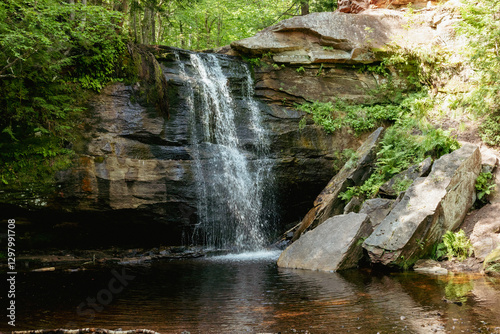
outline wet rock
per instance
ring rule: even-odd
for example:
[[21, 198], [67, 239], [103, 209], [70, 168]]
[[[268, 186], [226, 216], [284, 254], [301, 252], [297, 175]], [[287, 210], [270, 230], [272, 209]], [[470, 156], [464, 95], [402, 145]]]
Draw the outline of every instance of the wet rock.
[[395, 197], [403, 190], [403, 187], [408, 187], [416, 178], [424, 176], [428, 174], [431, 168], [432, 164], [432, 159], [429, 157], [417, 165], [412, 166], [406, 170], [394, 176], [388, 181], [380, 187], [379, 192], [383, 195]]
[[461, 148], [442, 157], [435, 162], [428, 177], [416, 179], [412, 186], [408, 189], [404, 197], [381, 223], [364, 243], [363, 246], [368, 252], [372, 262], [381, 264], [402, 266], [411, 263], [412, 259], [418, 258], [429, 252], [434, 243], [438, 242], [446, 231], [457, 229], [462, 222], [467, 212], [472, 205], [475, 195], [475, 181], [480, 170], [481, 162], [479, 148], [471, 144], [466, 144]]
[[[381, 85], [387, 83], [387, 78], [376, 73], [361, 72], [354, 68], [337, 66], [327, 63], [313, 63], [302, 66], [301, 74], [297, 72], [300, 65], [280, 67], [275, 71], [270, 64], [266, 64], [261, 67], [255, 69], [256, 90], [256, 96], [271, 103], [293, 105], [293, 103], [299, 103], [319, 101], [326, 102], [333, 102], [338, 98], [355, 103], [369, 103], [380, 101], [382, 97], [368, 93]], [[394, 74], [392, 84], [403, 90], [408, 89], [405, 79], [399, 78]], [[317, 60], [312, 53], [310, 62]], [[343, 50], [336, 53], [345, 53]]]
[[476, 221], [470, 239], [474, 249], [475, 257], [484, 261], [488, 254], [489, 254], [500, 245], [500, 203], [492, 203], [484, 206], [475, 213], [474, 218]]
[[369, 217], [365, 214], [351, 213], [347, 215], [338, 215], [328, 219], [322, 224], [313, 230], [306, 233], [284, 250], [278, 260], [278, 267], [295, 268], [328, 271], [336, 271], [356, 267], [362, 256], [363, 251], [361, 247], [360, 241], [371, 233], [372, 229], [369, 221]]
[[[60, 242], [64, 248], [79, 240], [66, 238], [68, 234], [85, 236], [79, 241], [86, 247], [115, 244], [142, 245], [160, 244], [172, 245], [187, 244], [198, 219], [197, 192], [192, 155], [190, 121], [186, 98], [189, 93], [186, 81], [180, 74], [171, 48], [161, 48], [161, 64], [155, 60], [151, 53], [141, 56], [144, 62], [137, 70], [141, 73], [139, 82], [131, 86], [120, 83], [107, 86], [90, 103], [92, 107], [82, 123], [86, 124], [74, 148], [77, 154], [73, 167], [57, 174], [56, 184], [51, 184], [49, 195], [34, 206], [27, 199], [32, 199], [31, 190], [0, 193], [0, 205], [7, 203], [16, 216], [26, 215], [37, 224], [22, 226], [57, 233], [49, 242]], [[273, 198], [276, 209], [272, 214], [284, 224], [294, 221], [308, 210], [312, 201], [331, 178], [332, 172], [340, 169], [340, 152], [344, 149], [354, 149], [360, 146], [364, 137], [357, 138], [343, 130], [331, 135], [312, 123], [300, 130], [298, 125], [305, 113], [286, 107], [258, 102], [258, 107], [263, 116], [264, 125], [269, 132], [270, 152], [275, 180], [274, 188], [269, 187], [269, 193], [277, 194]], [[242, 81], [246, 74], [240, 61], [231, 57], [222, 57], [222, 66], [234, 96], [234, 104], [238, 111], [236, 120], [238, 136], [250, 156], [257, 150], [248, 119], [248, 108], [242, 96]], [[192, 66], [188, 51], [176, 50], [188, 71]], [[209, 158], [211, 153], [208, 147], [203, 158]], [[17, 215], [19, 206], [25, 209]], [[61, 220], [74, 225], [60, 224]], [[251, 164], [256, 161], [250, 157]], [[277, 229], [285, 230], [281, 225]]]
[[297, 240], [303, 232], [309, 229], [313, 229], [332, 216], [343, 213], [345, 204], [343, 200], [339, 198], [339, 194], [351, 186], [360, 185], [369, 177], [374, 167], [375, 149], [381, 137], [384, 128], [379, 128], [371, 134], [363, 144], [358, 149], [354, 158], [347, 162], [341, 170], [334, 176], [323, 190], [314, 201], [313, 208], [309, 211], [295, 230], [293, 240]]
[[423, 273], [439, 275], [444, 275], [448, 274], [448, 270], [447, 269], [442, 267], [438, 261], [426, 259], [427, 260], [418, 260], [415, 264], [413, 270], [420, 273]]
[[386, 217], [396, 204], [396, 200], [379, 198], [374, 198], [376, 199], [371, 199], [367, 200], [363, 203], [359, 213], [364, 213], [368, 215], [373, 228], [375, 229], [380, 223]]

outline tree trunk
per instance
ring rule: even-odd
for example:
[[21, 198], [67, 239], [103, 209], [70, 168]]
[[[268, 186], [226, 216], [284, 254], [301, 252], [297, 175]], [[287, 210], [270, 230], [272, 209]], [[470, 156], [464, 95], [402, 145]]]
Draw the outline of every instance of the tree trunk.
[[156, 44], [156, 18], [155, 11], [153, 7], [150, 8], [150, 12], [151, 18], [150, 17], [151, 29], [151, 39], [152, 43], [150, 44]]
[[217, 46], [219, 46], [223, 43], [221, 43], [222, 23], [222, 14], [220, 14], [218, 15], [217, 28], [217, 42], [216, 40]]
[[[75, 15], [74, 10], [71, 10], [70, 16], [70, 20], [73, 21], [75, 19]], [[69, 0], [68, 3], [73, 6], [75, 4], [75, 0]]]
[[137, 8], [134, 8], [133, 13], [133, 22], [134, 38], [136, 43], [141, 44], [140, 36], [142, 35], [138, 34], [137, 19]]
[[210, 35], [209, 15], [208, 13], [209, 12], [205, 12], [205, 24], [206, 42], [206, 47], [208, 47], [209, 46], [211, 42]]
[[148, 5], [144, 10], [144, 16], [141, 27], [142, 33], [142, 43], [147, 44], [151, 44], [151, 39], [152, 35], [151, 31], [152, 26], [151, 17], [151, 9]]
[[305, 15], [309, 14], [309, 0], [302, 0], [301, 3], [301, 14], [302, 16]]
[[185, 48], [185, 37], [183, 31], [183, 27], [182, 22], [179, 22], [179, 28], [181, 43], [181, 48]]

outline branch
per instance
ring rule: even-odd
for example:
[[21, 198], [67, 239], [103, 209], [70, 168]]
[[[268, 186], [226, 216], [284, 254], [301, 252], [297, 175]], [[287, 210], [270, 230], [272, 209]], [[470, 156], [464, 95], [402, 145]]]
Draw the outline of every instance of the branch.
[[285, 15], [290, 15], [295, 16], [292, 14], [288, 14], [288, 11], [292, 9], [297, 3], [293, 2], [291, 6], [284, 12], [280, 14], [280, 15], [270, 26], [274, 25], [277, 22]]
[[38, 50], [36, 49], [34, 50], [30, 50], [28, 51], [20, 57], [18, 57], [10, 63], [9, 63], [0, 70], [0, 76], [8, 69], [11, 67], [20, 60], [27, 58], [33, 53], [37, 52]]

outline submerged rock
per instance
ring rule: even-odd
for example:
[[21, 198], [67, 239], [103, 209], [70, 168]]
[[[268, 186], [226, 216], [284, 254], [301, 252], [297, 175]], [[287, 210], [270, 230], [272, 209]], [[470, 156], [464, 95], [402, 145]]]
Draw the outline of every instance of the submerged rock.
[[439, 262], [434, 260], [430, 260], [426, 259], [428, 260], [420, 260], [416, 262], [414, 267], [413, 270], [417, 272], [422, 273], [440, 275], [444, 275], [448, 274], [448, 270], [445, 268], [443, 268]]
[[368, 236], [372, 231], [369, 217], [365, 214], [350, 213], [346, 215], [338, 215], [328, 219], [322, 224], [313, 230], [306, 233], [284, 250], [278, 260], [278, 266], [283, 267], [327, 271], [335, 271], [352, 268], [356, 267], [362, 256], [363, 250], [361, 246], [362, 239]]
[[362, 245], [368, 252], [372, 262], [387, 265], [405, 266], [420, 257], [429, 252], [434, 243], [440, 241], [443, 234], [449, 230], [453, 231], [459, 227], [475, 198], [475, 181], [480, 171], [481, 165], [481, 158], [478, 146], [466, 144], [461, 148], [442, 157], [435, 162], [428, 177], [424, 178], [418, 178], [407, 191], [404, 197]]

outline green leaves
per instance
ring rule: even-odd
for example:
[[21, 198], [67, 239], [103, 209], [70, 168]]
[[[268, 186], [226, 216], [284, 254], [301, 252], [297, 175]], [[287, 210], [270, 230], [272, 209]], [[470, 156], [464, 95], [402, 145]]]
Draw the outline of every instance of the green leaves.
[[5, 0], [0, 3], [0, 84], [0, 147], [0, 178], [3, 185], [24, 182], [37, 177], [41, 180], [51, 175], [59, 167], [68, 166], [70, 153], [63, 146], [74, 137], [74, 128], [79, 122], [79, 115], [83, 109], [78, 105], [84, 95], [82, 88], [98, 91], [110, 81], [116, 80], [120, 64], [120, 59], [125, 47], [125, 39], [121, 32], [120, 22], [123, 15], [99, 6], [72, 5], [55, 0]]
[[[475, 115], [494, 114], [498, 115], [500, 111], [500, 99], [498, 98], [500, 94], [500, 21], [498, 16], [500, 11], [500, 2], [495, 0], [480, 0], [473, 3], [464, 2], [464, 6], [461, 7], [461, 14], [463, 19], [457, 30], [468, 38], [468, 46], [465, 51], [470, 63], [477, 74], [473, 89], [466, 95], [462, 104]], [[492, 145], [496, 145], [500, 144], [500, 126], [498, 126], [498, 119], [493, 116], [486, 119], [487, 125], [481, 128], [482, 136], [485, 141]]]
[[484, 197], [486, 194], [486, 196], [493, 192], [496, 186], [492, 181], [493, 177], [494, 176], [490, 173], [484, 173], [484, 172], [479, 174], [476, 180], [475, 186], [478, 200], [484, 202]]
[[450, 231], [446, 232], [443, 237], [443, 243], [446, 249], [446, 254], [449, 259], [451, 259], [454, 257], [461, 261], [465, 260], [467, 257], [472, 255], [473, 249], [472, 245], [469, 240], [466, 236], [464, 231], [462, 230], [455, 233]]

